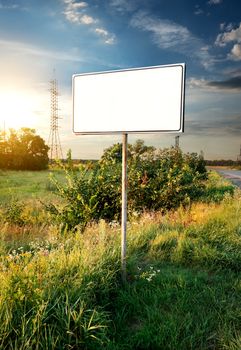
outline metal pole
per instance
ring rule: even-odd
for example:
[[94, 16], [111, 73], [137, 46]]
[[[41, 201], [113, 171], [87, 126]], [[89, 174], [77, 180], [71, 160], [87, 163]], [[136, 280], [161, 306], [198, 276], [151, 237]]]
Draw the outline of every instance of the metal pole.
[[122, 210], [121, 231], [121, 264], [122, 280], [125, 284], [126, 280], [126, 242], [127, 220], [127, 144], [128, 134], [123, 133], [122, 150]]

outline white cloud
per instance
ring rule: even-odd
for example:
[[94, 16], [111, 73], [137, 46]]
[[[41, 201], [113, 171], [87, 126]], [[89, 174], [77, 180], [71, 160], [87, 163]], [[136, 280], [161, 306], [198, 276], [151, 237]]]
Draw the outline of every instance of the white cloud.
[[217, 46], [226, 46], [226, 44], [235, 41], [241, 44], [241, 22], [239, 26], [239, 27], [235, 29], [233, 29], [233, 27], [231, 24], [226, 27], [225, 30], [227, 30], [223, 33], [218, 34], [215, 43]]
[[150, 15], [146, 12], [140, 11], [132, 17], [130, 24], [135, 28], [137, 28], [143, 31], [150, 32], [152, 35], [152, 39], [155, 44], [162, 49], [166, 49], [170, 50], [194, 57], [194, 58], [199, 60], [204, 67], [207, 68], [211, 66], [213, 62], [213, 59], [209, 53], [209, 49], [202, 41], [202, 40], [196, 37], [185, 27], [170, 20], [160, 19]]
[[106, 44], [111, 45], [115, 44], [116, 41], [114, 36], [107, 38], [105, 41]]
[[55, 60], [77, 62], [82, 62], [83, 60], [80, 55], [76, 55], [62, 51], [54, 51], [38, 47], [27, 43], [14, 41], [0, 40], [0, 48], [2, 48], [5, 53], [12, 53], [16, 54], [20, 57], [25, 55], [32, 56], [37, 56]]
[[217, 5], [223, 2], [222, 1], [222, 0], [209, 0], [207, 3], [210, 5]]
[[114, 35], [109, 33], [106, 29], [102, 28], [95, 28], [95, 33], [104, 38], [105, 43], [111, 45], [115, 43], [115, 37]]
[[226, 80], [217, 80], [211, 81], [204, 79], [200, 79], [192, 77], [187, 80], [187, 85], [190, 91], [191, 90], [198, 90], [206, 92], [223, 92], [233, 94], [240, 94], [241, 88], [241, 77], [240, 72], [237, 76], [225, 79]]
[[86, 14], [86, 10], [88, 7], [88, 3], [83, 1], [84, 2], [75, 2], [75, 0], [63, 0], [63, 1], [66, 6], [64, 13], [65, 16], [68, 21], [75, 24], [79, 25], [81, 24], [91, 26], [96, 34], [104, 39], [104, 43], [108, 45], [111, 45], [115, 43], [115, 35], [111, 33], [105, 29], [101, 27], [95, 27], [96, 24], [100, 22], [98, 19]]
[[147, 13], [140, 11], [132, 18], [131, 23], [132, 26], [142, 30], [151, 32], [153, 35], [153, 41], [160, 47], [166, 49], [170, 48], [177, 47], [177, 45], [185, 44], [191, 38], [191, 34], [187, 28], [173, 22], [166, 20], [158, 19], [148, 15]]
[[80, 21], [82, 23], [87, 25], [92, 24], [97, 22], [98, 21], [91, 16], [83, 14], [85, 15], [81, 16]]
[[204, 14], [204, 12], [200, 7], [199, 5], [195, 5], [195, 9], [194, 13], [195, 15], [199, 15]]
[[232, 49], [230, 54], [228, 55], [228, 59], [229, 58], [235, 61], [241, 61], [241, 44], [235, 44]]
[[82, 24], [89, 25], [97, 22], [97, 20], [93, 18], [93, 17], [86, 14], [82, 10], [89, 6], [88, 5], [86, 2], [81, 2], [77, 3], [73, 1], [75, 0], [64, 0], [64, 3], [67, 5], [65, 10], [64, 13], [65, 16], [68, 21], [77, 24]]
[[188, 79], [187, 80], [187, 84], [188, 88], [193, 89], [197, 88], [198, 89], [205, 89], [207, 85], [207, 81], [204, 79], [200, 79], [192, 77]]
[[135, 2], [136, 1], [122, 0], [110, 0], [110, 6], [111, 6], [117, 11], [121, 13], [127, 12], [131, 12], [135, 10], [136, 7]]
[[226, 24], [225, 22], [224, 22], [220, 24], [220, 30], [223, 31], [225, 30]]
[[106, 29], [100, 28], [96, 28], [95, 31], [97, 34], [104, 36], [108, 36], [108, 31], [104, 30]]
[[221, 24], [220, 25], [220, 29], [223, 31], [231, 31], [234, 27], [232, 23], [227, 23], [229, 24], [223, 23]]
[[18, 4], [4, 5], [1, 3], [0, 4], [0, 9], [5, 9], [9, 10], [10, 9], [15, 9], [19, 8], [19, 5]]
[[88, 6], [89, 5], [85, 2], [76, 3], [72, 3], [74, 2], [70, 3], [70, 6], [74, 9], [84, 8]]
[[198, 8], [198, 9], [194, 11], [195, 16], [196, 15], [200, 15], [205, 13], [204, 12], [202, 9]]
[[241, 61], [241, 23], [240, 23], [238, 28], [234, 29], [232, 24], [230, 24], [225, 27], [225, 25], [222, 25], [222, 28], [226, 30], [224, 32], [219, 34], [216, 39], [215, 44], [216, 45], [220, 47], [224, 47], [228, 44], [232, 42], [234, 42], [234, 44], [232, 48], [230, 53], [227, 56], [228, 59], [235, 61]]
[[89, 5], [85, 2], [77, 2], [76, 4], [75, 0], [63, 0], [64, 3], [73, 7], [85, 7]]

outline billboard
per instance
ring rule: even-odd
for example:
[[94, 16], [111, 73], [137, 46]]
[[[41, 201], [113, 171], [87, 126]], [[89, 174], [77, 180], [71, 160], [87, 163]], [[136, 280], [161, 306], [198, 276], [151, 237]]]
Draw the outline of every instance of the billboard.
[[184, 107], [185, 73], [185, 64], [178, 64], [121, 70], [73, 75], [73, 132], [77, 134], [107, 134], [130, 133], [142, 133], [173, 132], [180, 133], [184, 131]]

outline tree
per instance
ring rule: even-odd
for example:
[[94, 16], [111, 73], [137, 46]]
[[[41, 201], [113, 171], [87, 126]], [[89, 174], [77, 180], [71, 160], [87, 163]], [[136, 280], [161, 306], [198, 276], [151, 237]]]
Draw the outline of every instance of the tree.
[[149, 153], [153, 153], [155, 151], [155, 147], [151, 146], [149, 146], [145, 145], [144, 140], [139, 139], [132, 145], [130, 145], [130, 149], [132, 158], [139, 158], [144, 154]]
[[[100, 160], [100, 164], [105, 165], [113, 165], [119, 163], [121, 163], [122, 157], [122, 145], [121, 143], [117, 143], [106, 149], [104, 151], [103, 155], [102, 155]], [[129, 149], [129, 144], [128, 147]]]
[[6, 153], [7, 143], [5, 137], [5, 133], [6, 132], [2, 131], [0, 133], [0, 169], [4, 168], [4, 167], [6, 163]]
[[27, 128], [23, 128], [18, 131], [11, 129], [9, 134], [3, 143], [0, 139], [0, 153], [1, 159], [4, 159], [4, 162], [0, 161], [0, 167], [5, 169], [26, 170], [39, 170], [46, 169], [48, 165], [48, 151], [49, 147], [46, 145], [44, 140], [38, 135], [36, 135], [36, 131], [33, 129]]
[[[103, 165], [114, 165], [122, 162], [122, 145], [121, 143], [117, 143], [104, 150], [104, 152], [100, 160], [100, 164]], [[151, 153], [155, 151], [155, 149], [153, 146], [149, 146], [145, 145], [143, 140], [139, 139], [133, 144], [134, 145], [128, 144], [128, 160], [130, 161], [134, 159], [139, 159], [143, 154], [147, 153]]]

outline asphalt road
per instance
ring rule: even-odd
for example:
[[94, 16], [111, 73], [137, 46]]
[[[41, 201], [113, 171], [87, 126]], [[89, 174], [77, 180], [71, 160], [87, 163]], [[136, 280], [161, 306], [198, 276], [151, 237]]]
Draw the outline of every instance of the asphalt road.
[[241, 170], [222, 169], [217, 169], [216, 167], [215, 171], [216, 171], [224, 177], [230, 180], [232, 183], [241, 188]]

